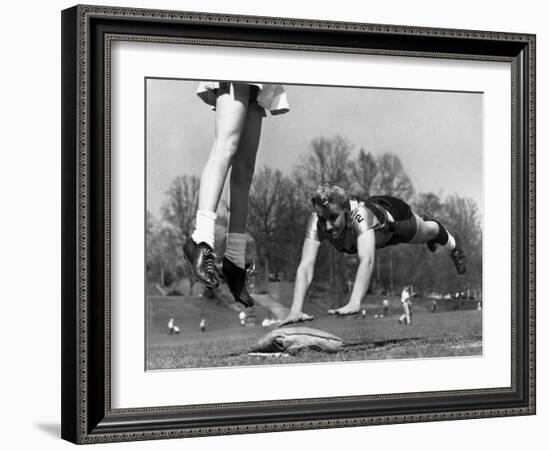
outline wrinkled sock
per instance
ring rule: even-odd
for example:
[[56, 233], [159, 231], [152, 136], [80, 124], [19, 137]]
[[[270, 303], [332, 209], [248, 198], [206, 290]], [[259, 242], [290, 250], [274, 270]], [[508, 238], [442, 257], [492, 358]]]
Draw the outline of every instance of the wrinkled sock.
[[228, 233], [227, 237], [225, 255], [223, 255], [232, 262], [238, 267], [245, 270], [245, 262], [246, 240], [246, 235], [243, 233]]
[[204, 242], [214, 249], [215, 238], [215, 234], [214, 234], [216, 218], [216, 213], [209, 211], [202, 210], [198, 210], [196, 216], [196, 222], [195, 229], [191, 237], [195, 243], [200, 244], [198, 243]]
[[451, 251], [456, 247], [456, 242], [454, 238], [451, 234], [447, 232], [448, 234], [448, 239], [446, 243], [443, 246], [444, 249], [450, 252]]
[[439, 228], [438, 236], [434, 240], [438, 245], [442, 246], [445, 250], [451, 252], [456, 246], [456, 242], [453, 236], [449, 232], [438, 220], [431, 219], [436, 222]]

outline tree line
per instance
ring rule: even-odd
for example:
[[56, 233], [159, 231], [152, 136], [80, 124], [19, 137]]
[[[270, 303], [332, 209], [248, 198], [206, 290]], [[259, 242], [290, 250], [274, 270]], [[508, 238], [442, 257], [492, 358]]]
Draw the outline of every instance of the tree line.
[[[408, 202], [417, 213], [436, 218], [460, 236], [462, 245], [467, 256], [468, 272], [463, 276], [458, 276], [448, 256], [442, 251], [433, 254], [424, 246], [395, 246], [377, 251], [374, 273], [371, 282], [371, 291], [382, 294], [398, 293], [404, 285], [413, 285], [422, 296], [435, 291], [440, 294], [481, 290], [482, 276], [482, 233], [480, 212], [475, 200], [454, 194], [443, 198], [437, 193], [416, 191], [399, 157], [393, 153], [375, 155], [362, 149], [357, 150], [346, 140], [338, 136], [333, 138], [319, 137], [312, 140], [309, 151], [288, 174], [265, 166], [256, 170], [250, 194], [248, 220], [247, 262], [255, 264], [260, 280], [268, 280], [271, 273], [292, 281], [300, 259], [306, 224], [313, 210], [310, 201], [312, 193], [320, 182], [329, 181], [342, 185], [353, 197], [365, 199], [373, 195], [391, 195]], [[182, 257], [181, 246], [192, 233], [198, 203], [199, 177], [184, 175], [175, 178], [169, 188], [158, 219], [147, 211], [147, 259], [148, 279], [165, 287], [182, 278], [187, 278], [192, 285], [194, 281]], [[313, 289], [324, 289], [340, 293], [348, 291], [355, 276], [357, 256], [334, 252], [325, 242], [321, 247], [317, 263]], [[222, 254], [227, 223], [227, 206], [223, 201], [219, 208], [216, 229], [217, 254]]]

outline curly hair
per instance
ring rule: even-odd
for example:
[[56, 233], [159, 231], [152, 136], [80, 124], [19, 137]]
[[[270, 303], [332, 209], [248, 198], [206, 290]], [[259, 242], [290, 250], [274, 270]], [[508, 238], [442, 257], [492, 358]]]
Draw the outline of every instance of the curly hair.
[[326, 207], [330, 203], [332, 203], [342, 207], [344, 207], [348, 204], [349, 197], [345, 189], [338, 185], [334, 184], [330, 182], [325, 182], [318, 186], [313, 195], [311, 199], [313, 205], [316, 205], [322, 207]]

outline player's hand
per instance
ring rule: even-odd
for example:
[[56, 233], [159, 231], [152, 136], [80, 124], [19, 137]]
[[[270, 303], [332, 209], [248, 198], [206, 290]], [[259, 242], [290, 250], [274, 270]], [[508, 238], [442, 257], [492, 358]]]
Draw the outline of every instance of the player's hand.
[[279, 326], [295, 323], [310, 321], [314, 319], [314, 316], [301, 312], [291, 312], [286, 318], [282, 320]]
[[351, 315], [359, 313], [360, 309], [361, 308], [349, 305], [349, 304], [337, 309], [330, 309], [329, 308], [328, 313], [334, 315]]

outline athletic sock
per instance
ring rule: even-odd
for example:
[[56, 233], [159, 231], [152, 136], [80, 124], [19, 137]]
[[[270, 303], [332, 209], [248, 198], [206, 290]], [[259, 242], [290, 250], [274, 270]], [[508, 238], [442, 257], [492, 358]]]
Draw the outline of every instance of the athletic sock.
[[450, 252], [450, 251], [454, 250], [456, 246], [456, 242], [453, 236], [449, 233], [448, 234], [448, 238], [447, 242], [443, 246], [444, 249]]
[[226, 248], [224, 256], [234, 263], [237, 266], [242, 269], [245, 269], [245, 262], [246, 240], [246, 235], [243, 233], [228, 233], [227, 236]]
[[195, 243], [200, 244], [198, 243], [204, 242], [214, 249], [215, 238], [215, 234], [214, 234], [216, 218], [216, 213], [210, 211], [202, 210], [198, 210], [196, 216], [196, 222], [195, 229], [191, 237]]

